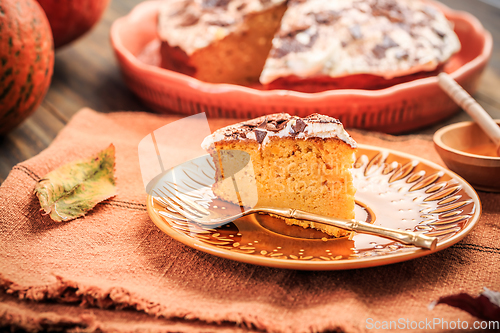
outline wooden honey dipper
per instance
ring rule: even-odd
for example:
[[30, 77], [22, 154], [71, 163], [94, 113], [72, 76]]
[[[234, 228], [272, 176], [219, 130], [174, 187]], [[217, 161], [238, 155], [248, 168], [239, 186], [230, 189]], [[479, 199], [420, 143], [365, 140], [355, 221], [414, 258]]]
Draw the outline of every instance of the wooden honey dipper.
[[498, 125], [482, 107], [449, 75], [443, 72], [438, 75], [439, 84], [444, 91], [460, 106], [466, 111], [493, 142], [496, 147], [496, 152], [497, 156], [500, 156], [500, 128]]

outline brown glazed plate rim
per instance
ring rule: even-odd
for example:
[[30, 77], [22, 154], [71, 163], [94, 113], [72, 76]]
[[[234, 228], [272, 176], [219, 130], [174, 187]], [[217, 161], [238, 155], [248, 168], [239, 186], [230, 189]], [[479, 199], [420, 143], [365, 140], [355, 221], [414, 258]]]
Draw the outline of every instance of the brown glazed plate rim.
[[[326, 261], [317, 261], [280, 259], [231, 251], [208, 244], [175, 229], [163, 217], [159, 215], [151, 194], [147, 198], [147, 211], [154, 224], [162, 231], [174, 239], [192, 248], [223, 258], [256, 265], [279, 268], [303, 270], [340, 270], [364, 268], [379, 266], [401, 262], [432, 254], [445, 249], [458, 242], [468, 235], [477, 224], [481, 214], [481, 205], [479, 197], [473, 187], [464, 179], [455, 173], [435, 163], [419, 157], [390, 149], [366, 145], [359, 145], [357, 158], [360, 159], [362, 152], [369, 152], [378, 156], [385, 154], [397, 159], [415, 161], [424, 166], [432, 169], [458, 183], [461, 189], [469, 198], [471, 204], [473, 204], [470, 218], [461, 226], [459, 231], [439, 242], [435, 250], [428, 250], [417, 248], [408, 248], [404, 251], [375, 256], [370, 256], [350, 259]], [[405, 179], [411, 177], [410, 173]]]

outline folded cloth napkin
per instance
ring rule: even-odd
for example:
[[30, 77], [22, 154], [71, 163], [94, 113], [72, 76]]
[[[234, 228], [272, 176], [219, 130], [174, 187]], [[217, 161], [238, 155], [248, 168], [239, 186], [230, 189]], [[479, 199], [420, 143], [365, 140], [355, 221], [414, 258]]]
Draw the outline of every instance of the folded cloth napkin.
[[[500, 259], [500, 195], [480, 192], [484, 212], [477, 227], [461, 242], [443, 251], [411, 261], [379, 267], [344, 271], [297, 271], [256, 266], [224, 259], [195, 250], [176, 241], [159, 230], [149, 219], [145, 206], [145, 193], [140, 172], [137, 151], [139, 141], [149, 133], [180, 117], [135, 113], [102, 114], [85, 108], [77, 114], [61, 132], [50, 147], [37, 156], [15, 166], [0, 188], [0, 327], [8, 326], [27, 330], [46, 329], [69, 329], [89, 331], [226, 331], [263, 330], [271, 332], [298, 332], [335, 330], [351, 332], [365, 331], [371, 323], [402, 320], [419, 322], [439, 318], [445, 321], [474, 321], [473, 317], [464, 312], [444, 305], [428, 311], [428, 304], [441, 296], [462, 292], [477, 294], [484, 287], [500, 291], [499, 263]], [[116, 176], [119, 195], [98, 205], [86, 216], [67, 223], [56, 223], [39, 213], [39, 204], [33, 190], [38, 180], [48, 172], [70, 161], [90, 156], [107, 147], [111, 142], [116, 146]], [[395, 137], [351, 130], [356, 141], [412, 153], [441, 164], [428, 137]], [[219, 119], [210, 122], [212, 130], [233, 122], [229, 119]]]

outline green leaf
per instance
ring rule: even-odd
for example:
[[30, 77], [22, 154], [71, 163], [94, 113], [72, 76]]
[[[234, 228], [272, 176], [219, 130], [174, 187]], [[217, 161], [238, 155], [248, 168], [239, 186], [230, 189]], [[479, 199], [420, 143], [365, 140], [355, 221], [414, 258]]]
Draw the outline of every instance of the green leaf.
[[44, 178], [40, 180], [35, 189], [35, 192], [40, 202], [41, 210], [45, 215], [49, 213], [52, 220], [59, 222], [71, 220], [83, 216], [87, 212], [92, 209], [100, 202], [116, 195], [116, 189], [114, 176], [115, 156], [115, 147], [111, 144], [109, 147], [99, 153], [95, 156], [79, 161], [70, 162], [47, 174]]

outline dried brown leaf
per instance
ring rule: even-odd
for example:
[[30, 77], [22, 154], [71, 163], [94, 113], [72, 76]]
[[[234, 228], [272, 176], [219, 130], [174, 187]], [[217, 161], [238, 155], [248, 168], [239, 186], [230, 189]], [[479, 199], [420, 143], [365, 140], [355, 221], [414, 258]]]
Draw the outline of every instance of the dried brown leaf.
[[70, 162], [51, 172], [41, 179], [35, 188], [35, 192], [40, 202], [41, 210], [45, 214], [49, 214], [52, 220], [59, 222], [68, 221], [84, 215], [96, 205], [100, 202], [116, 195], [116, 189], [114, 176], [115, 156], [115, 147], [111, 144], [110, 146], [96, 155], [83, 160]]

